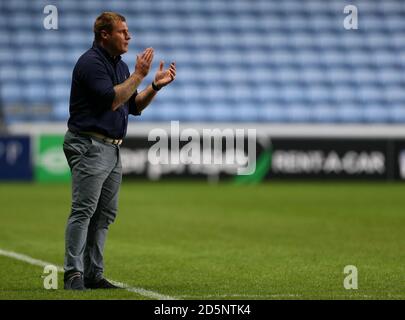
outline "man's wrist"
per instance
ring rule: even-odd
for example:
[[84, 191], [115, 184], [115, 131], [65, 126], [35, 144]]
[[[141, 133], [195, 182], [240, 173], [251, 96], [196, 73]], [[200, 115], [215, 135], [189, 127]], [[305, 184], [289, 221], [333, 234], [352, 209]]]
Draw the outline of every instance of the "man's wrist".
[[140, 82], [142, 82], [143, 78], [144, 80], [144, 75], [143, 77], [140, 73], [135, 72], [130, 76], [133, 78], [139, 81]]
[[154, 91], [158, 91], [163, 87], [158, 87], [155, 83], [155, 81], [153, 81], [152, 84], [152, 88]]

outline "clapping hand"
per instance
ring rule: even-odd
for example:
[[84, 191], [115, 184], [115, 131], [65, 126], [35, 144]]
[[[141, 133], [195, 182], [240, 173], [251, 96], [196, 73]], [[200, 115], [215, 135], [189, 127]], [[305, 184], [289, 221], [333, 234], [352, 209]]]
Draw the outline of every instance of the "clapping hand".
[[164, 61], [160, 61], [160, 64], [159, 69], [156, 73], [154, 81], [154, 85], [159, 89], [167, 85], [172, 82], [175, 78], [176, 74], [176, 67], [175, 62], [171, 63], [169, 68], [165, 70], [164, 69]]
[[146, 77], [149, 72], [153, 58], [154, 54], [154, 52], [153, 48], [147, 48], [141, 55], [137, 55], [137, 57], [135, 69], [135, 73], [136, 73], [143, 78]]

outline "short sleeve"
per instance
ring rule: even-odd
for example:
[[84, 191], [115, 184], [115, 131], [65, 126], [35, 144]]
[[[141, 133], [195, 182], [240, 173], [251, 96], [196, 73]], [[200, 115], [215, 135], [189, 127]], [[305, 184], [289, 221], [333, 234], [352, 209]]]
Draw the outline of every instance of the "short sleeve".
[[81, 82], [86, 88], [89, 92], [91, 96], [101, 108], [106, 109], [111, 109], [115, 96], [115, 92], [113, 82], [104, 63], [98, 59], [91, 59], [93, 60], [88, 60], [84, 63], [81, 63], [78, 71], [80, 75]]
[[141, 115], [141, 113], [142, 112], [138, 111], [136, 104], [135, 99], [138, 93], [137, 89], [134, 94], [131, 97], [128, 102], [129, 108], [129, 114], [131, 114], [137, 116]]

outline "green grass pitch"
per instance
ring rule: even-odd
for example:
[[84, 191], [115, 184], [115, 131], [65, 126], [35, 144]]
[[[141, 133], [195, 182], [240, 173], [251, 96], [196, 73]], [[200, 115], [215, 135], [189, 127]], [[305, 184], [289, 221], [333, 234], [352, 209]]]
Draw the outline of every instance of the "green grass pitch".
[[[119, 214], [115, 223], [111, 226], [105, 252], [105, 273], [108, 278], [139, 288], [180, 299], [405, 299], [405, 186], [401, 184], [379, 183], [347, 183], [339, 182], [286, 183], [276, 182], [250, 186], [185, 182], [124, 182], [121, 188]], [[70, 204], [70, 184], [39, 184], [1, 183], [0, 188], [0, 249], [12, 251], [59, 265], [63, 265], [64, 243], [64, 230]], [[86, 292], [67, 292], [63, 290], [62, 274], [59, 274], [59, 290], [47, 290], [43, 289], [43, 268], [0, 255], [0, 299], [150, 299], [142, 295], [124, 290], [90, 290]], [[346, 290], [343, 286], [345, 275], [342, 271], [346, 265], [355, 265], [358, 271], [358, 290]]]

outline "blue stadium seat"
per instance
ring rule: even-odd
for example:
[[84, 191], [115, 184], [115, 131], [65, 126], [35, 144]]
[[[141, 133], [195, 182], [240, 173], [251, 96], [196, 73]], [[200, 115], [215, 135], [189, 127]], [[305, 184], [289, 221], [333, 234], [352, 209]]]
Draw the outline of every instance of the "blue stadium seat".
[[405, 107], [402, 103], [402, 105], [393, 105], [389, 111], [389, 116], [391, 121], [395, 123], [404, 123], [405, 121]]
[[1, 90], [2, 101], [5, 106], [9, 104], [14, 104], [19, 102], [22, 100], [21, 95], [21, 90], [19, 85], [15, 82], [4, 82], [0, 88]]

